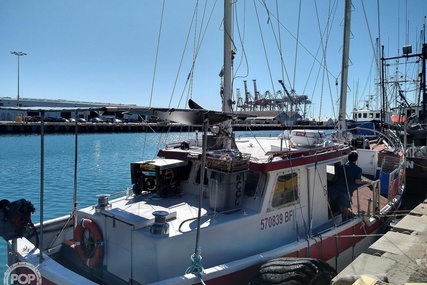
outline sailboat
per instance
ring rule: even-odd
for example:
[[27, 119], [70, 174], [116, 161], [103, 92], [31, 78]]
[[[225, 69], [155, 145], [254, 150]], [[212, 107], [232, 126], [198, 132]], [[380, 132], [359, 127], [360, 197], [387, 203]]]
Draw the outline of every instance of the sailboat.
[[[8, 242], [9, 266], [15, 270], [14, 277], [33, 271], [33, 282], [39, 281], [45, 284], [246, 284], [259, 272], [260, 265], [277, 258], [300, 258], [307, 257], [323, 260], [339, 271], [366, 249], [367, 245], [387, 226], [390, 216], [398, 209], [404, 189], [404, 158], [396, 144], [394, 161], [381, 160], [378, 151], [359, 149], [359, 163], [372, 166], [364, 175], [371, 177], [371, 188], [362, 185], [354, 193], [352, 200], [352, 217], [347, 220], [329, 203], [328, 189], [332, 186], [334, 173], [343, 167], [352, 149], [346, 138], [345, 122], [340, 125], [337, 141], [327, 140], [324, 135], [305, 130], [294, 130], [290, 135], [290, 141], [284, 138], [234, 137], [230, 121], [235, 118], [230, 105], [232, 82], [231, 13], [234, 1], [226, 0], [224, 16], [224, 61], [223, 110], [219, 112], [205, 109], [190, 100], [188, 109], [134, 107], [121, 111], [139, 114], [149, 114], [176, 122], [203, 126], [203, 135], [168, 145], [158, 151], [158, 159], [130, 162], [132, 188], [121, 197], [113, 199], [107, 194], [100, 194], [92, 206], [73, 210], [71, 214], [32, 225], [31, 218], [35, 205], [24, 199], [12, 202], [2, 200], [0, 211], [2, 219], [0, 233]], [[351, 1], [346, 0], [346, 40], [348, 45]], [[340, 103], [340, 117], [344, 122], [345, 98]], [[380, 188], [388, 189], [388, 198], [380, 196]], [[44, 109], [33, 107], [32, 111], [38, 110], [43, 118]], [[40, 204], [41, 218], [45, 209]], [[346, 70], [343, 74], [344, 87], [346, 79]], [[76, 107], [75, 112], [83, 111]]]

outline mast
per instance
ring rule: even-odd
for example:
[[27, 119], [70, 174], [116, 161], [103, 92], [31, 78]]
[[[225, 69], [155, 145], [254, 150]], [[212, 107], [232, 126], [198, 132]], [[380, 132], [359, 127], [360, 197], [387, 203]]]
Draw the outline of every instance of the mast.
[[351, 28], [350, 30], [351, 18], [351, 7], [352, 3], [351, 0], [345, 0], [345, 8], [344, 31], [343, 49], [342, 64], [342, 72], [341, 83], [340, 100], [338, 121], [338, 138], [342, 139], [346, 136], [344, 133], [346, 130], [346, 122], [345, 122], [347, 94], [348, 69], [350, 41], [350, 34]]
[[425, 113], [426, 111], [427, 101], [426, 103], [427, 98], [426, 87], [426, 66], [427, 48], [427, 44], [425, 43], [423, 43], [422, 48], [422, 56], [421, 54], [422, 64], [421, 82], [422, 102], [423, 102], [422, 107], [423, 112]]
[[[222, 111], [232, 113], [232, 64], [234, 53], [232, 42], [232, 16], [233, 0], [224, 0], [224, 64], [223, 73], [224, 87], [223, 92]], [[228, 120], [223, 123], [223, 128], [228, 136], [229, 137], [225, 139], [223, 148], [227, 149], [231, 149], [231, 141], [232, 131], [231, 120]]]
[[[231, 98], [232, 82], [232, 59], [233, 55], [232, 44], [232, 23], [231, 19], [232, 13], [232, 0], [224, 0], [224, 64], [220, 74], [223, 78], [222, 101], [222, 112], [232, 112], [232, 102]], [[192, 261], [192, 265], [186, 270], [186, 274], [191, 273], [197, 276], [202, 281], [203, 268], [201, 265], [201, 248], [199, 244], [201, 224], [201, 214], [203, 195], [203, 183], [200, 183], [197, 222], [196, 241], [194, 254], [191, 257]], [[205, 169], [206, 161], [207, 139], [207, 135], [209, 124], [209, 119], [207, 113], [203, 120], [203, 141], [201, 161], [201, 169]], [[227, 120], [222, 123], [222, 126], [228, 136], [224, 139], [223, 148], [227, 149], [231, 149], [231, 137], [232, 133], [231, 120]], [[201, 171], [201, 181], [204, 181], [205, 171]]]
[[232, 89], [232, 60], [233, 56], [232, 41], [232, 0], [225, 0], [224, 3], [224, 74], [223, 72], [224, 80], [224, 91], [223, 89], [224, 95], [222, 105], [222, 112], [232, 112], [232, 95], [231, 97]]

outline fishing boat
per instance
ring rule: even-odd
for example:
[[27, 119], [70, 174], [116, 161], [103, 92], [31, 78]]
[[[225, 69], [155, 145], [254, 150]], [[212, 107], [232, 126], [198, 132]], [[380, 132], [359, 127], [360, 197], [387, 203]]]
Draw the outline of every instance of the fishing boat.
[[[398, 56], [385, 57], [383, 48], [381, 59], [381, 67], [384, 72], [381, 76], [381, 90], [382, 96], [369, 94], [363, 103], [363, 108], [355, 108], [352, 112], [352, 120], [349, 124], [353, 135], [353, 146], [360, 148], [367, 148], [376, 147], [382, 138], [382, 132], [395, 133], [403, 143], [406, 153], [406, 194], [419, 196], [423, 200], [427, 194], [426, 190], [419, 186], [427, 184], [427, 122], [426, 117], [427, 111], [426, 70], [427, 45], [425, 41], [425, 24], [420, 33], [421, 43], [417, 51], [413, 53], [411, 45], [402, 46], [402, 54]], [[406, 73], [401, 73], [401, 66], [405, 66]], [[381, 108], [377, 101], [381, 97]], [[387, 78], [384, 74], [390, 74]]]
[[[412, 53], [412, 47], [408, 45], [404, 46], [402, 55], [400, 56], [382, 59], [385, 66], [389, 60], [399, 62], [403, 59], [406, 65], [411, 64], [417, 66], [417, 72], [415, 78], [411, 83], [415, 83], [416, 88], [412, 88], [412, 84], [407, 86], [407, 90], [400, 87], [407, 85], [397, 81], [398, 75], [393, 85], [398, 87], [395, 93], [402, 103], [392, 109], [393, 115], [391, 115], [392, 124], [391, 127], [401, 136], [406, 152], [407, 167], [406, 171], [407, 185], [407, 193], [425, 196], [427, 193], [424, 187], [419, 187], [427, 182], [427, 125], [426, 114], [427, 112], [426, 71], [427, 45], [424, 41], [421, 45], [420, 51], [416, 53]], [[408, 75], [398, 76], [407, 80], [412, 76]], [[412, 95], [416, 98], [413, 102], [407, 98]], [[425, 28], [421, 31], [421, 35], [425, 35]]]
[[[119, 111], [143, 115], [152, 115], [175, 122], [203, 126], [203, 134], [196, 133], [194, 138], [170, 144], [160, 149], [156, 159], [130, 162], [131, 184], [120, 197], [114, 198], [107, 193], [99, 193], [92, 206], [78, 209], [74, 200], [72, 214], [45, 221], [43, 203], [43, 183], [41, 183], [40, 208], [25, 199], [11, 202], [4, 200], [0, 203], [0, 233], [8, 242], [9, 268], [14, 268], [14, 277], [35, 271], [33, 283], [38, 281], [49, 284], [246, 284], [260, 274], [259, 266], [277, 258], [299, 258], [308, 257], [327, 262], [335, 270], [341, 270], [367, 248], [376, 235], [382, 233], [392, 215], [399, 207], [404, 188], [404, 155], [399, 144], [393, 146], [393, 160], [380, 158], [378, 150], [358, 149], [359, 165], [371, 165], [364, 174], [372, 183], [358, 187], [352, 198], [352, 217], [347, 220], [330, 204], [328, 190], [333, 184], [335, 173], [343, 167], [352, 148], [346, 138], [345, 121], [340, 126], [337, 137], [333, 140], [324, 135], [302, 130], [294, 133], [299, 143], [292, 143], [284, 137], [236, 137], [232, 131], [231, 122], [236, 116], [231, 109], [231, 64], [233, 55], [230, 35], [233, 1], [227, 0], [225, 4], [224, 29], [225, 50], [223, 82], [223, 107], [221, 112], [206, 110], [190, 99], [188, 109], [134, 107]], [[344, 121], [346, 80], [348, 61], [343, 60], [343, 83], [339, 117]], [[351, 1], [346, 0], [346, 22], [344, 51], [348, 54], [349, 28]], [[40, 214], [40, 223], [33, 225], [31, 216], [36, 207]], [[45, 108], [28, 108], [44, 117]], [[387, 189], [387, 198], [380, 194], [380, 189]], [[76, 158], [78, 129], [76, 122]], [[76, 107], [75, 112], [88, 111]], [[41, 138], [43, 143], [43, 123], [42, 119]]]

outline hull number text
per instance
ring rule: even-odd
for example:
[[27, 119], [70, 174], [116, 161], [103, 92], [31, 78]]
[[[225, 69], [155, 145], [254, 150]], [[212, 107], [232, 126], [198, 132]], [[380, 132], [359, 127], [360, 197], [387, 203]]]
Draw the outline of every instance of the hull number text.
[[263, 230], [274, 227], [292, 220], [293, 215], [293, 211], [292, 210], [284, 213], [280, 213], [269, 217], [263, 218], [260, 222], [260, 229]]

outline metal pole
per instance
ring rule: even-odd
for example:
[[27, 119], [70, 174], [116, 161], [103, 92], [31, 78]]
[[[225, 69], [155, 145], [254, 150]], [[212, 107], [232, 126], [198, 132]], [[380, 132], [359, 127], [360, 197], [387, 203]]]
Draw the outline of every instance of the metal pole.
[[75, 114], [75, 148], [74, 167], [74, 185], [73, 204], [73, 232], [75, 231], [74, 230], [77, 226], [77, 177], [78, 149], [78, 111], [76, 111]]
[[44, 214], [44, 117], [45, 113], [46, 112], [42, 111], [40, 112], [41, 124], [40, 122], [41, 127], [41, 131], [40, 136], [41, 140], [40, 147], [40, 154], [41, 158], [40, 167], [40, 235], [39, 239], [40, 243], [39, 248], [39, 263], [40, 265], [43, 261], [43, 254], [44, 232], [43, 224]]
[[20, 98], [20, 57], [23, 56], [27, 55], [26, 53], [22, 52], [11, 51], [10, 53], [17, 56], [18, 60], [18, 68], [17, 75], [18, 79], [17, 86], [17, 106], [20, 107], [20, 102], [19, 104]]

